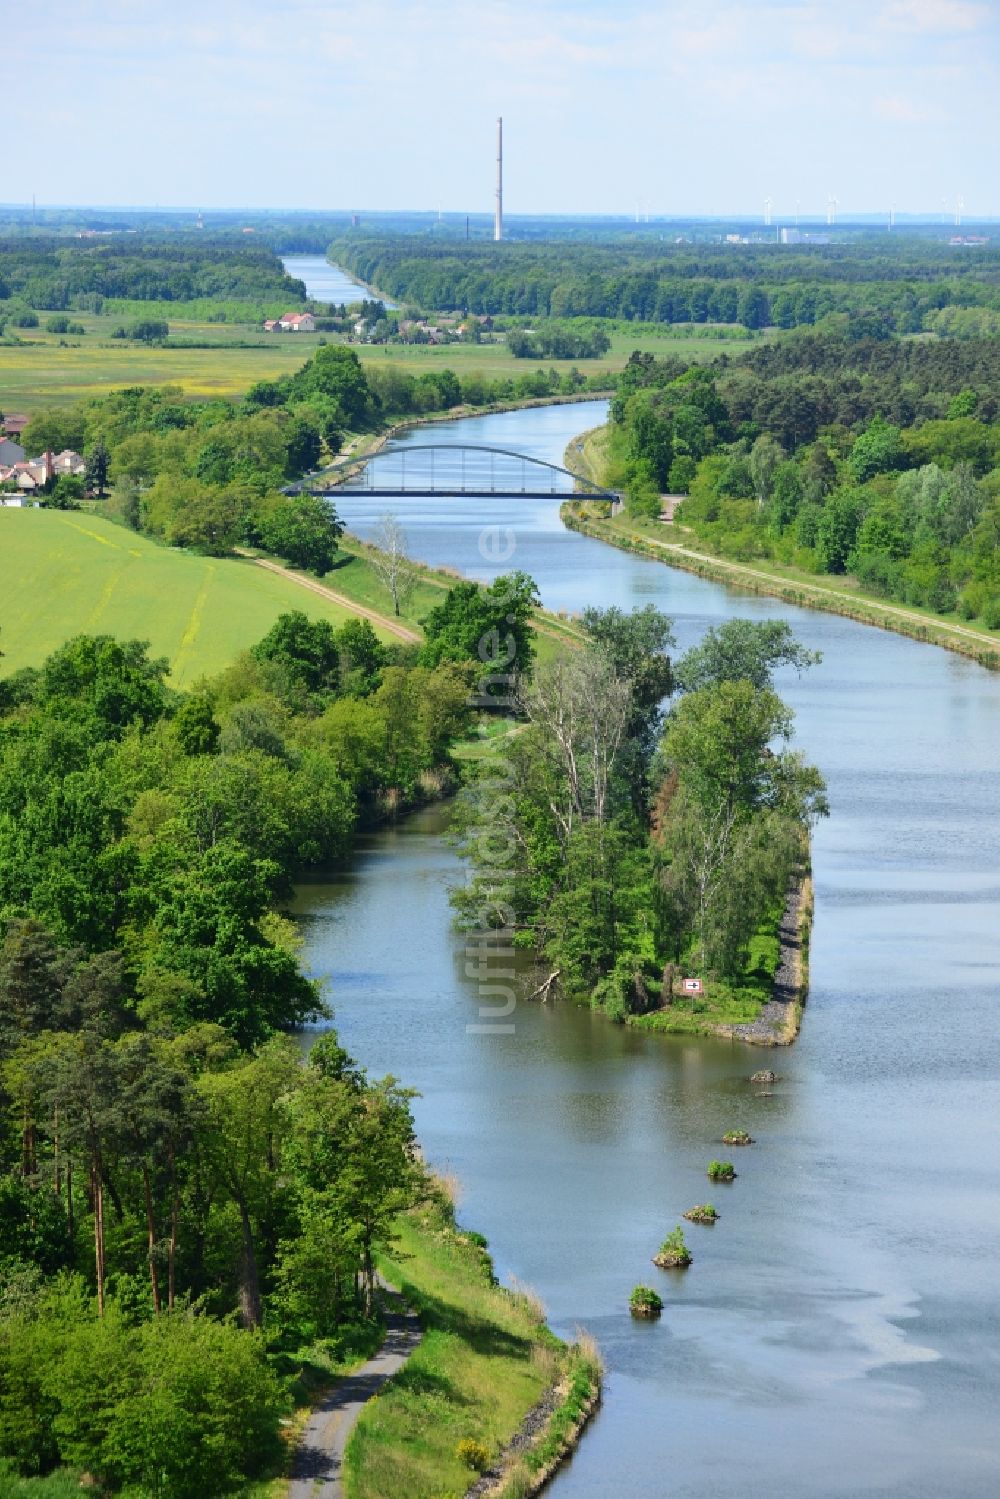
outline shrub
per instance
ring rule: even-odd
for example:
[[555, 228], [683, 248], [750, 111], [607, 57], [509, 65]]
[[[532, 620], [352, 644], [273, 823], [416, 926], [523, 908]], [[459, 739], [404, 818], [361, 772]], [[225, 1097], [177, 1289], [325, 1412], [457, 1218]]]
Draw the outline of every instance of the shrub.
[[455, 1455], [458, 1460], [475, 1472], [482, 1473], [489, 1467], [490, 1459], [489, 1451], [483, 1443], [475, 1439], [465, 1437], [456, 1444]]
[[700, 1204], [685, 1212], [682, 1217], [690, 1221], [701, 1224], [711, 1224], [715, 1222], [719, 1215], [712, 1204]]
[[982, 610], [982, 622], [989, 630], [1000, 630], [1000, 594], [987, 600]]
[[0, 1322], [0, 1446], [22, 1474], [36, 1476], [60, 1462], [92, 1473], [106, 1486], [159, 1495], [159, 1499], [194, 1499], [242, 1488], [247, 1478], [269, 1467], [280, 1455], [279, 1422], [288, 1402], [267, 1361], [262, 1337], [210, 1319], [178, 1311], [135, 1327], [112, 1300], [102, 1321], [94, 1318], [83, 1284], [68, 1281], [47, 1292], [32, 1308]]
[[654, 1259], [654, 1263], [663, 1268], [685, 1268], [692, 1262], [692, 1256], [686, 1244], [682, 1227], [678, 1226], [667, 1235]]
[[663, 1301], [656, 1291], [649, 1287], [642, 1285], [637, 1285], [630, 1295], [629, 1304], [632, 1315], [638, 1317], [650, 1318], [659, 1316], [663, 1308]]
[[716, 1181], [729, 1181], [734, 1179], [736, 1175], [732, 1162], [713, 1159], [709, 1164], [707, 1171], [709, 1178]]

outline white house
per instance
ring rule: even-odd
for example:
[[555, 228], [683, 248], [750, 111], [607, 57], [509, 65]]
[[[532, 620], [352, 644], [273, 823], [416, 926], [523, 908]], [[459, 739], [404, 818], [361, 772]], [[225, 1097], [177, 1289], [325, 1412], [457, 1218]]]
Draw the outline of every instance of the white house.
[[310, 312], [299, 313], [291, 312], [282, 316], [279, 320], [279, 326], [282, 331], [307, 332], [315, 331], [315, 319]]

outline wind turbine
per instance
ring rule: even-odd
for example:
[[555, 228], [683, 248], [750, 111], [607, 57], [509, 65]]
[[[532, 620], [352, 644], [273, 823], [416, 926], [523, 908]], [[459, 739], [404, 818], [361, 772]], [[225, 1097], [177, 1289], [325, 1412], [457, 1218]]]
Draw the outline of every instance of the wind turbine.
[[836, 223], [837, 209], [839, 205], [839, 201], [835, 195], [831, 193], [828, 198], [827, 224], [833, 227]]
[[961, 228], [962, 220], [962, 214], [965, 206], [963, 197], [960, 193], [956, 198], [955, 215], [955, 225]]
[[772, 213], [773, 199], [769, 194], [764, 201], [764, 225], [769, 227], [772, 222]]
[[800, 200], [796, 197], [795, 204], [795, 219], [796, 227], [799, 227], [800, 221]]
[[891, 203], [889, 212], [888, 227], [890, 231], [895, 227], [895, 203]]

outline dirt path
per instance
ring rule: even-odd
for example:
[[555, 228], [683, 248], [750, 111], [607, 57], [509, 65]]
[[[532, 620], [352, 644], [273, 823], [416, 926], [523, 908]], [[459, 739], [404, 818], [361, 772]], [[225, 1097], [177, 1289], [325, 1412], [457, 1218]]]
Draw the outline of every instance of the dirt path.
[[344, 1377], [313, 1412], [306, 1426], [297, 1452], [287, 1499], [344, 1499], [343, 1460], [347, 1441], [363, 1407], [405, 1363], [420, 1341], [422, 1334], [416, 1314], [406, 1308], [399, 1295], [390, 1290], [386, 1296], [386, 1335], [380, 1351], [352, 1374]]
[[409, 643], [420, 643], [422, 638], [417, 631], [395, 619], [360, 604], [345, 595], [335, 591], [316, 581], [267, 559], [254, 557], [250, 558], [256, 565], [275, 573], [345, 608], [350, 612], [369, 621], [399, 639]]

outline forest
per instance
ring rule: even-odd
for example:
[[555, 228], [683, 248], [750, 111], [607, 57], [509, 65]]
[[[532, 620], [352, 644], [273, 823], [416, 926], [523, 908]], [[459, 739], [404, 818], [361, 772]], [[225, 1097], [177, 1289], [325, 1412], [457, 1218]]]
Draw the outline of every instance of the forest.
[[291, 612], [218, 677], [183, 695], [141, 642], [83, 635], [68, 641], [40, 666], [0, 679], [0, 1469], [38, 1476], [60, 1467], [89, 1473], [103, 1488], [189, 1499], [232, 1491], [280, 1464], [279, 1428], [306, 1364], [325, 1368], [376, 1341], [374, 1255], [391, 1241], [395, 1217], [430, 1191], [415, 1154], [408, 1092], [393, 1079], [369, 1080], [327, 1028], [311, 1047], [292, 1031], [329, 1015], [331, 998], [300, 969], [298, 931], [285, 910], [298, 872], [343, 858], [357, 827], [448, 791], [456, 776], [449, 749], [467, 731], [482, 635], [511, 630], [526, 673], [532, 665], [530, 581], [516, 574], [487, 589], [460, 583], [428, 617], [423, 647], [386, 649], [363, 620], [334, 628]]
[[[100, 311], [106, 298], [170, 303], [198, 300], [299, 303], [305, 300], [304, 284], [286, 275], [278, 256], [267, 245], [227, 239], [128, 234], [84, 238], [40, 237], [0, 240], [0, 314], [16, 311], [16, 305], [55, 311], [79, 310]], [[3, 302], [16, 304], [4, 309]]]
[[997, 339], [855, 341], [846, 333], [801, 333], [706, 368], [682, 370], [678, 362], [635, 355], [623, 375], [611, 407], [612, 459], [635, 514], [658, 515], [662, 490], [687, 495], [676, 517], [713, 551], [737, 559], [772, 558], [812, 573], [850, 574], [870, 593], [1000, 628], [1000, 347]]
[[669, 244], [630, 237], [611, 244], [441, 242], [402, 236], [350, 234], [331, 243], [328, 257], [397, 300], [429, 309], [458, 309], [478, 314], [568, 317], [583, 316], [666, 323], [739, 323], [748, 328], [813, 326], [832, 313], [861, 319], [866, 331], [913, 333], [934, 328], [942, 310], [973, 313], [996, 332], [1000, 310], [1000, 251], [988, 245], [971, 250], [909, 237], [814, 246]]

